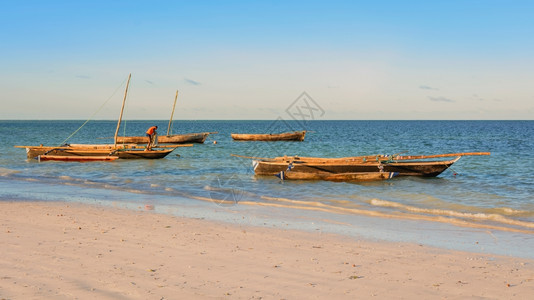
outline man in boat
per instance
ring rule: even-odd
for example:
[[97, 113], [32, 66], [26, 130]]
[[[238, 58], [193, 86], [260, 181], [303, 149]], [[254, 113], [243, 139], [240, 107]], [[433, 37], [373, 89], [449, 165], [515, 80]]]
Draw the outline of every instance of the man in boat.
[[158, 129], [158, 126], [151, 126], [146, 132], [146, 136], [148, 137], [149, 141], [147, 145], [147, 150], [151, 150], [155, 142], [155, 137], [157, 134], [156, 130]]

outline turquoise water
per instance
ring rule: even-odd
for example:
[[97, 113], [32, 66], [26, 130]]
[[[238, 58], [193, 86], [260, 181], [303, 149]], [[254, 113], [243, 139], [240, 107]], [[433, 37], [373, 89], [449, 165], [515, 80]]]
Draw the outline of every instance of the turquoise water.
[[[534, 236], [534, 162], [534, 121], [311, 121], [303, 123], [279, 121], [176, 121], [173, 126], [173, 133], [204, 132], [218, 132], [207, 139], [206, 143], [177, 149], [166, 158], [159, 160], [120, 160], [113, 162], [78, 163], [74, 162], [40, 162], [26, 159], [25, 150], [12, 147], [16, 145], [59, 145], [82, 125], [84, 121], [0, 121], [1, 142], [0, 171], [0, 200], [70, 201], [144, 209], [148, 204], [158, 212], [230, 222], [239, 224], [327, 231], [355, 237], [414, 242], [441, 247], [533, 258]], [[403, 177], [385, 181], [356, 184], [329, 182], [282, 182], [276, 177], [254, 177], [250, 160], [233, 157], [229, 154], [263, 157], [290, 155], [334, 157], [362, 155], [403, 153], [407, 155], [471, 152], [477, 151], [491, 152], [490, 156], [465, 156], [437, 178]], [[229, 133], [262, 133], [277, 130], [309, 130], [305, 142], [233, 142]], [[67, 143], [111, 143], [116, 121], [94, 121], [88, 123], [70, 139]], [[120, 135], [142, 135], [149, 126], [158, 125], [162, 134], [166, 131], [167, 121], [127, 121], [121, 129]]]

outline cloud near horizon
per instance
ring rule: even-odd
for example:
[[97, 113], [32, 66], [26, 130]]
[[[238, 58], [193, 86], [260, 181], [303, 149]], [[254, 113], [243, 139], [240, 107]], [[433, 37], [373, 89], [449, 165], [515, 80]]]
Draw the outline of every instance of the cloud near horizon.
[[429, 90], [436, 90], [436, 91], [440, 89], [424, 85], [419, 86], [420, 89]]
[[184, 77], [184, 82], [191, 85], [195, 85], [196, 86], [201, 85], [201, 83], [197, 81], [191, 79], [185, 78]]
[[432, 97], [430, 96], [427, 98], [431, 101], [436, 102], [447, 102], [451, 103], [456, 101], [453, 100], [448, 98], [442, 97]]

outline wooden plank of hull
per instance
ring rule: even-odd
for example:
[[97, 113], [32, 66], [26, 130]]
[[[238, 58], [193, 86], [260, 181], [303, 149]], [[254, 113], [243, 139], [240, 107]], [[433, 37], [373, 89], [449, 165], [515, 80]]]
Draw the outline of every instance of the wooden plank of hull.
[[[324, 172], [329, 173], [350, 173], [373, 172], [380, 172], [381, 170], [385, 172], [397, 172], [399, 176], [415, 176], [434, 177], [439, 175], [459, 159], [459, 157], [453, 160], [443, 161], [398, 162], [387, 163], [373, 162], [342, 164], [331, 163], [327, 164], [301, 163], [293, 162], [291, 172], [316, 173]], [[254, 161], [254, 170], [256, 175], [275, 175], [287, 170], [289, 163], [285, 162]]]
[[368, 172], [346, 173], [339, 173], [317, 172], [312, 173], [304, 172], [296, 172], [292, 170], [291, 171], [283, 172], [284, 179], [295, 180], [319, 180], [332, 181], [347, 182], [370, 181], [374, 181], [390, 179], [398, 174], [394, 172]]
[[70, 156], [50, 155], [41, 155], [37, 156], [37, 161], [70, 161], [81, 162], [102, 161], [113, 161], [119, 158], [118, 156]]
[[305, 137], [306, 131], [294, 131], [296, 132], [291, 132], [276, 134], [231, 134], [232, 138], [237, 141], [303, 141]]

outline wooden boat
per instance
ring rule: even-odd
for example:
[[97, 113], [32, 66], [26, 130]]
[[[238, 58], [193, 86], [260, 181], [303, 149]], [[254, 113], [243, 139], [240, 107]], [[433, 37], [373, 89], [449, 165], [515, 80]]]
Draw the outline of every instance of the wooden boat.
[[238, 134], [232, 133], [231, 136], [233, 140], [240, 141], [303, 141], [305, 137], [306, 131], [293, 131], [295, 132], [290, 132], [275, 134]]
[[113, 144], [109, 145], [95, 145], [73, 144], [60, 147], [42, 146], [14, 146], [18, 148], [25, 148], [26, 150], [28, 159], [36, 158], [39, 156], [45, 156], [80, 157], [94, 156], [98, 157], [105, 156], [111, 156], [123, 158], [140, 158], [153, 159], [162, 158], [169, 154], [177, 147], [187, 147], [194, 146], [191, 144], [179, 145], [171, 148], [165, 147], [161, 147], [155, 150], [148, 151], [144, 150], [147, 148], [134, 145], [120, 145], [114, 146]]
[[[262, 158], [244, 157], [253, 159], [254, 170], [256, 175], [275, 175], [287, 170], [304, 173], [319, 173], [323, 172], [336, 174], [347, 173], [376, 172], [396, 172], [400, 176], [415, 176], [434, 177], [439, 175], [457, 161], [463, 156], [472, 155], [488, 155], [491, 153], [485, 152], [470, 152], [468, 153], [456, 153], [432, 155], [402, 156], [398, 155], [394, 156], [377, 155], [336, 158], [299, 157], [295, 156], [291, 157]], [[456, 157], [451, 160], [426, 160], [439, 157]]]
[[[219, 132], [205, 132], [197, 133], [175, 134], [171, 134], [172, 123], [177, 99], [178, 95], [178, 90], [177, 90], [168, 126], [166, 135], [157, 136], [156, 143], [154, 144], [175, 144], [198, 143], [204, 143], [207, 138], [210, 134], [216, 134]], [[144, 136], [124, 136], [122, 137], [117, 137], [117, 143], [147, 144], [149, 141], [148, 137]]]
[[[374, 172], [396, 172], [400, 176], [415, 176], [434, 177], [439, 175], [453, 164], [461, 158], [459, 157], [452, 160], [440, 161], [401, 162], [376, 162], [346, 163], [305, 163], [293, 162], [293, 167], [292, 171], [306, 173], [318, 173], [322, 172], [331, 173], [351, 173]], [[254, 161], [254, 170], [256, 175], [275, 175], [282, 171], [286, 171], [290, 163], [286, 162]]]
[[128, 145], [120, 145], [116, 147], [113, 144], [109, 145], [82, 145], [78, 144], [76, 145], [66, 145], [58, 147], [50, 146], [14, 146], [17, 148], [25, 148], [27, 153], [27, 158], [31, 159], [36, 157], [45, 155], [50, 156], [110, 156], [118, 149], [131, 149], [132, 146]]
[[123, 101], [114, 137], [114, 144], [99, 144], [93, 145], [87, 144], [65, 145], [57, 147], [39, 145], [41, 146], [14, 146], [18, 148], [25, 148], [27, 153], [27, 158], [33, 158], [41, 155], [50, 157], [59, 156], [69, 156], [76, 157], [95, 156], [99, 157], [106, 156], [115, 156], [119, 158], [137, 158], [155, 159], [162, 158], [172, 152], [176, 147], [168, 149], [147, 150], [143, 147], [138, 147], [134, 145], [120, 144], [117, 141], [118, 134], [121, 123], [131, 75], [130, 73], [127, 82]]
[[[157, 136], [157, 144], [174, 144], [197, 143], [204, 143], [207, 138], [210, 134], [215, 134], [218, 132], [201, 132], [203, 133], [198, 133], [178, 134]], [[117, 143], [136, 144], [148, 144], [148, 137], [144, 136], [126, 136], [120, 137], [120, 135], [117, 139]]]
[[292, 171], [283, 171], [277, 175], [280, 178], [286, 180], [323, 180], [328, 181], [349, 182], [372, 181], [385, 180], [390, 179], [399, 174], [395, 172], [368, 172], [346, 173], [313, 172], [313, 173], [304, 172]]
[[119, 158], [118, 156], [69, 156], [49, 155], [39, 155], [36, 157], [39, 162], [44, 161], [67, 161], [72, 162], [70, 161], [81, 162], [105, 161], [113, 161]]

